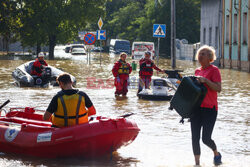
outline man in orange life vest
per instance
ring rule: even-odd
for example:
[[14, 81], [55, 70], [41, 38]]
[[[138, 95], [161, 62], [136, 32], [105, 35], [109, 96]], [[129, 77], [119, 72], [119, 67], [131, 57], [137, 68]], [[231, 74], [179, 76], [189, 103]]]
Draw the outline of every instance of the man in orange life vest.
[[151, 78], [153, 74], [153, 69], [154, 69], [160, 72], [164, 73], [164, 71], [158, 68], [150, 58], [151, 57], [151, 53], [150, 51], [146, 51], [145, 54], [145, 58], [142, 58], [139, 62], [140, 66], [139, 77], [140, 77], [139, 81], [139, 85], [138, 94], [143, 88], [144, 86], [146, 89], [149, 88], [150, 82], [151, 82]]
[[83, 92], [76, 89], [73, 89], [72, 84], [73, 84], [70, 75], [66, 73], [65, 73], [58, 75], [57, 81], [62, 89], [62, 90], [57, 93], [52, 99], [43, 117], [44, 120], [50, 120], [50, 117], [53, 125], [53, 126], [58, 127], [72, 126], [74, 125], [86, 123], [88, 122], [88, 116], [97, 114], [94, 106], [87, 94]]
[[39, 77], [43, 76], [42, 75], [42, 73], [46, 66], [48, 66], [48, 65], [44, 59], [44, 55], [43, 53], [39, 53], [38, 56], [38, 57], [33, 64], [32, 68], [31, 75], [35, 75]]
[[113, 75], [115, 78], [115, 85], [116, 87], [115, 96], [119, 96], [121, 94], [125, 97], [128, 91], [127, 87], [128, 85], [128, 81], [129, 75], [132, 71], [132, 66], [131, 68], [130, 64], [125, 61], [127, 56], [127, 54], [123, 52], [123, 53], [120, 54], [120, 59], [114, 65], [112, 71]]

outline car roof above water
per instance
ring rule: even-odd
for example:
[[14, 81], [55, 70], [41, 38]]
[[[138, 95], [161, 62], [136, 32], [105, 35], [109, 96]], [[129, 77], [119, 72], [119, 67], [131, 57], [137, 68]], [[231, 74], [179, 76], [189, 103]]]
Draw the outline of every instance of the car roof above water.
[[110, 41], [110, 45], [115, 45], [116, 42], [126, 42], [130, 44], [130, 41], [123, 39], [111, 39]]

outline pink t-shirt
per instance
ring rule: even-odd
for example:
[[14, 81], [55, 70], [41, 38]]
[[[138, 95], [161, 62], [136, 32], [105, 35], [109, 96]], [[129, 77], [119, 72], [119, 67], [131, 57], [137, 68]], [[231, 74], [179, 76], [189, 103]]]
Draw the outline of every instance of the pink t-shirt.
[[[213, 82], [221, 82], [221, 77], [220, 72], [218, 68], [219, 67], [213, 66], [215, 65], [211, 65], [204, 69], [201, 67], [196, 69], [195, 72], [195, 76], [201, 76], [206, 78]], [[217, 112], [218, 110], [217, 93], [217, 92], [209, 88], [207, 84], [203, 84], [205, 85], [207, 89], [207, 93], [201, 105], [201, 107], [209, 108], [213, 108], [215, 105]]]

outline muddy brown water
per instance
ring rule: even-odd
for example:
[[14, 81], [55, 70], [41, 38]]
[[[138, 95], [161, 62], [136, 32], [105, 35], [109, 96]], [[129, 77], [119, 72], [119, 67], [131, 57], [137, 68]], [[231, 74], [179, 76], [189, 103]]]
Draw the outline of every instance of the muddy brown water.
[[[113, 64], [119, 57], [115, 55], [102, 54], [101, 66], [99, 53], [92, 53], [90, 58], [91, 62], [88, 64], [86, 56], [73, 56], [66, 54], [59, 48], [55, 53], [57, 60], [48, 61], [49, 64], [65, 71], [76, 77], [77, 81], [77, 88], [84, 91], [89, 95], [97, 110], [97, 115], [113, 117], [132, 112], [136, 114], [128, 118], [135, 121], [141, 130], [138, 136], [133, 143], [125, 147], [120, 148], [112, 158], [109, 156], [91, 160], [75, 158], [53, 159], [47, 159], [35, 158], [18, 155], [0, 154], [0, 166], [105, 166], [171, 166], [186, 167], [193, 166], [194, 162], [192, 152], [191, 141], [190, 124], [186, 123], [183, 125], [179, 124], [180, 118], [176, 112], [168, 110], [169, 102], [159, 101], [146, 101], [137, 98], [136, 93], [137, 89], [134, 87], [129, 87], [128, 98], [124, 99], [115, 99], [114, 94], [115, 90], [112, 83], [112, 75], [111, 71]], [[213, 137], [223, 157], [224, 166], [232, 166], [236, 167], [249, 166], [250, 162], [250, 133], [249, 129], [250, 125], [250, 74], [233, 70], [221, 69], [223, 89], [218, 98], [219, 104], [219, 112], [213, 135]], [[46, 109], [52, 97], [60, 90], [58, 87], [40, 88], [21, 88], [13, 86], [13, 80], [11, 74], [14, 69], [23, 63], [27, 62], [27, 60], [22, 60], [18, 57], [8, 58], [1, 57], [0, 62], [0, 103], [2, 104], [5, 100], [10, 99], [10, 103], [4, 108], [17, 107], [33, 107], [44, 110]], [[201, 166], [213, 166], [213, 152], [201, 143]], [[194, 62], [177, 60], [177, 68], [184, 69], [183, 75], [192, 75], [199, 64]], [[170, 60], [164, 59], [160, 59], [160, 68], [166, 69], [170, 69]], [[131, 77], [138, 77], [138, 66], [136, 71], [132, 72]], [[130, 57], [127, 62], [131, 62]], [[157, 75], [162, 76], [162, 74]]]

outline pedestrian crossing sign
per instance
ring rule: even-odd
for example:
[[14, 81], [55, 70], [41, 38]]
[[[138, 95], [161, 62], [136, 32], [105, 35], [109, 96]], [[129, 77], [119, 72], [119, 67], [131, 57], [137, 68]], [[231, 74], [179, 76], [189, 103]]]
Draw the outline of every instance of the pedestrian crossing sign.
[[166, 25], [164, 24], [154, 24], [153, 27], [153, 37], [164, 38], [166, 37]]

